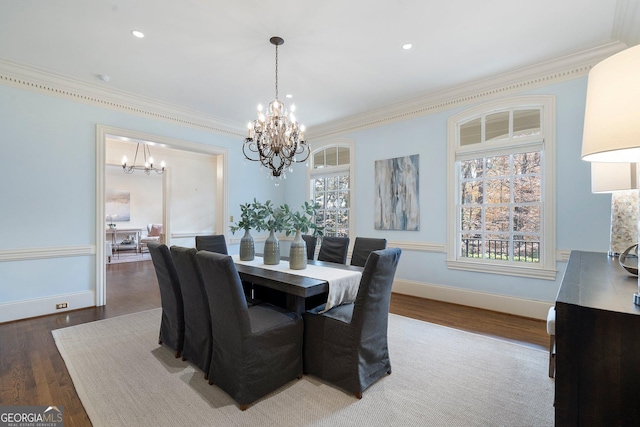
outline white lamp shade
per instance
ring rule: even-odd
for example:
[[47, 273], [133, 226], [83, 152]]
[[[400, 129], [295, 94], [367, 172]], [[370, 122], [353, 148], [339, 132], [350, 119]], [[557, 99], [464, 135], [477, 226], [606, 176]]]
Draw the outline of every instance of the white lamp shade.
[[591, 183], [592, 193], [609, 193], [615, 191], [638, 189], [635, 163], [611, 163], [591, 162]]
[[591, 162], [640, 162], [640, 44], [618, 53], [604, 60], [592, 68], [589, 74], [587, 92], [582, 149], [582, 159]]

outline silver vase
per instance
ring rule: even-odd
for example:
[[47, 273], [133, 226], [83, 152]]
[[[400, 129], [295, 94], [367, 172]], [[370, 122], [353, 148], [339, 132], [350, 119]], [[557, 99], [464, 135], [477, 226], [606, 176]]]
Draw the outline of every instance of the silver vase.
[[266, 240], [264, 246], [264, 264], [269, 265], [276, 265], [280, 263], [280, 248], [279, 241], [275, 235], [274, 230], [270, 230], [270, 235]]
[[307, 257], [306, 242], [302, 239], [300, 231], [297, 230], [295, 236], [292, 242], [291, 241], [289, 260], [290, 268], [294, 270], [299, 270], [306, 269], [307, 265]]
[[254, 240], [250, 233], [249, 229], [246, 229], [244, 235], [241, 239], [240, 244], [240, 260], [245, 261], [250, 261], [254, 259], [255, 253]]

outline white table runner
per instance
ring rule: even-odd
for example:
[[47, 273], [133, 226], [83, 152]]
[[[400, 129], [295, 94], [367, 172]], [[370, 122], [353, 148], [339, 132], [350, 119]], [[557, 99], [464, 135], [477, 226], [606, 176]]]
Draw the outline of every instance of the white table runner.
[[262, 257], [256, 257], [251, 261], [241, 261], [238, 254], [232, 256], [235, 263], [262, 268], [275, 271], [327, 281], [329, 285], [328, 299], [326, 304], [325, 311], [342, 304], [355, 301], [357, 294], [362, 273], [361, 272], [308, 264], [306, 269], [302, 270], [296, 270], [290, 269], [288, 261], [282, 261], [276, 265], [265, 265]]

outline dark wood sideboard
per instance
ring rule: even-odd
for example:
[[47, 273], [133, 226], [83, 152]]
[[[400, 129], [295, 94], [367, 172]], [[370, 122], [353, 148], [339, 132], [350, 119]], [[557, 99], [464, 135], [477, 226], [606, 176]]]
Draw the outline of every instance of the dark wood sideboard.
[[555, 426], [640, 426], [640, 308], [633, 304], [633, 294], [638, 291], [638, 278], [629, 274], [618, 264], [618, 260], [603, 253], [572, 251], [556, 300], [556, 368], [555, 391]]

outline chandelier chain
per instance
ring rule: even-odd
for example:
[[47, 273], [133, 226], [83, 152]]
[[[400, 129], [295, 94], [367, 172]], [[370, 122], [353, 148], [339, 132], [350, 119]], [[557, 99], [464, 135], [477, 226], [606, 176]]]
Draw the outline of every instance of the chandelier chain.
[[277, 101], [278, 97], [278, 45], [276, 45], [275, 64], [275, 98]]

